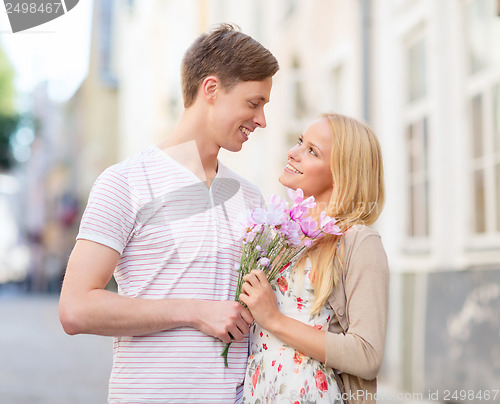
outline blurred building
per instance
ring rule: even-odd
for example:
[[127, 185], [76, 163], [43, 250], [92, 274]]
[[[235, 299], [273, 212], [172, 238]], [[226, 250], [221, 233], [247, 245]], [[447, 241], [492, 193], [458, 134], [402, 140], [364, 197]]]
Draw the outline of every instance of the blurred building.
[[72, 191], [78, 198], [82, 205], [86, 204], [90, 188], [101, 172], [110, 165], [119, 161], [120, 151], [120, 141], [118, 135], [118, 114], [119, 84], [116, 70], [117, 58], [116, 18], [114, 14], [114, 0], [94, 0], [88, 75], [74, 95], [65, 105], [64, 118], [64, 130], [66, 139], [72, 139], [67, 142], [66, 157], [72, 164], [71, 185]]
[[[62, 104], [53, 101], [48, 95], [47, 83], [40, 83], [32, 94], [23, 101], [33, 121], [32, 125], [22, 130], [33, 130], [33, 138], [29, 146], [30, 156], [20, 159], [21, 163], [16, 169], [15, 175], [19, 182], [19, 190], [16, 196], [16, 206], [19, 214], [16, 221], [21, 241], [29, 246], [29, 263], [25, 283], [28, 290], [38, 292], [58, 292], [69, 255], [74, 244], [82, 208], [86, 203], [90, 188], [97, 177], [107, 166], [118, 161], [117, 81], [113, 66], [113, 2], [109, 0], [96, 1], [94, 11], [91, 51], [87, 77], [71, 99]], [[19, 275], [14, 281], [22, 281]]]
[[[239, 0], [95, 0], [95, 31], [90, 76], [68, 106], [77, 147], [72, 153], [78, 163], [77, 175], [84, 180], [78, 193], [81, 201], [101, 168], [136, 153], [167, 135], [181, 115], [180, 64], [184, 52], [197, 35], [217, 22], [234, 22], [277, 55], [281, 68], [276, 76], [267, 111], [267, 127], [253, 134], [241, 153], [221, 152], [221, 160], [261, 187], [266, 196], [281, 191], [277, 179], [286, 161], [286, 152], [309, 123], [325, 111], [343, 112], [370, 123], [381, 140], [385, 160], [387, 195], [385, 210], [377, 226], [386, 246], [392, 273], [388, 344], [380, 382], [401, 390], [426, 394], [437, 389], [454, 391], [498, 389], [500, 377], [500, 212], [500, 7], [496, 0], [285, 0], [244, 2]], [[97, 60], [109, 70], [103, 82], [94, 64]], [[455, 402], [478, 402], [478, 397], [448, 397]]]

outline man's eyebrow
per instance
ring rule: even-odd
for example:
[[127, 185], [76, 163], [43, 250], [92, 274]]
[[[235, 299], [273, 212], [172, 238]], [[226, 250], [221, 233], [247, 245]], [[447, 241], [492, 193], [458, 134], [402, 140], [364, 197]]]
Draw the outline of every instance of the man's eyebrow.
[[252, 98], [257, 98], [259, 100], [265, 102], [263, 103], [267, 103], [271, 100], [264, 98], [266, 97], [262, 96], [257, 95], [253, 97], [249, 97]]

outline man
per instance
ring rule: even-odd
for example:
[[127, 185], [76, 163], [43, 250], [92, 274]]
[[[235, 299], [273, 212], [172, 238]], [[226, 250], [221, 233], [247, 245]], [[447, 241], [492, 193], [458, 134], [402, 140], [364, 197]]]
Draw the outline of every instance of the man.
[[[212, 32], [200, 36], [186, 52], [182, 66], [182, 84], [185, 110], [177, 127], [164, 142], [106, 170], [94, 184], [67, 269], [60, 298], [60, 320], [66, 332], [71, 335], [82, 333], [115, 336], [114, 361], [109, 387], [109, 402], [160, 403], [232, 403], [240, 401], [247, 357], [247, 335], [253, 318], [247, 309], [234, 301], [237, 273], [234, 267], [238, 263], [241, 249], [238, 234], [237, 218], [245, 208], [262, 204], [262, 197], [257, 188], [231, 171], [216, 159], [220, 148], [238, 152], [255, 129], [266, 126], [264, 105], [269, 101], [273, 75], [280, 69], [274, 56], [258, 42], [228, 25], [221, 25]], [[220, 355], [225, 344], [232, 341], [227, 369]], [[104, 289], [113, 274], [118, 285], [118, 294]]]

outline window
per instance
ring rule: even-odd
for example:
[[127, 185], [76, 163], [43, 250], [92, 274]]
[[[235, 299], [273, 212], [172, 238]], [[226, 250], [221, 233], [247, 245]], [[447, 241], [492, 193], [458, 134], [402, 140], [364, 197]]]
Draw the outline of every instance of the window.
[[405, 54], [406, 88], [404, 89], [406, 102], [404, 110], [405, 134], [407, 165], [406, 169], [407, 187], [407, 209], [406, 232], [407, 236], [412, 239], [424, 239], [428, 237], [430, 232], [430, 199], [429, 146], [429, 108], [427, 85], [427, 48], [425, 31], [421, 30], [411, 37], [411, 40], [406, 43]]
[[469, 121], [468, 130], [469, 134], [468, 138], [470, 165], [469, 178], [470, 188], [470, 205], [471, 229], [477, 235], [487, 236], [500, 233], [500, 73], [498, 69], [498, 61], [493, 56], [498, 54], [498, 44], [495, 44], [495, 37], [500, 31], [500, 20], [497, 16], [496, 0], [467, 0], [463, 7], [467, 48], [467, 57], [469, 76], [468, 117]]
[[407, 95], [407, 102], [412, 103], [426, 96], [426, 45], [424, 40], [419, 40], [408, 48], [407, 53], [408, 82]]
[[466, 29], [469, 72], [473, 74], [486, 66], [488, 55], [488, 24], [485, 24], [488, 16], [488, 4], [493, 2], [490, 0], [472, 0], [465, 5]]
[[500, 233], [500, 84], [497, 84], [493, 91], [494, 96], [493, 99], [493, 126], [494, 140], [495, 162], [495, 187], [496, 191], [495, 193], [496, 199], [495, 203], [496, 209], [496, 231]]
[[344, 99], [343, 100], [344, 92], [344, 88], [346, 81], [345, 73], [345, 69], [343, 64], [339, 64], [330, 70], [329, 79], [329, 86], [326, 87], [326, 92], [327, 110], [332, 111], [341, 112], [345, 110]]
[[284, 9], [285, 13], [284, 12], [285, 18], [285, 19], [289, 19], [292, 15], [293, 16], [296, 11], [297, 7], [297, 0], [286, 0], [284, 5]]
[[301, 65], [299, 59], [295, 56], [293, 60], [292, 71], [292, 83], [293, 105], [293, 115], [295, 120], [299, 121], [307, 117], [307, 104], [304, 93], [304, 86], [301, 75]]
[[408, 159], [408, 186], [409, 216], [407, 234], [411, 237], [423, 237], [428, 236], [429, 232], [429, 183], [428, 160], [428, 140], [427, 117], [408, 126], [407, 131]]
[[483, 104], [481, 95], [477, 95], [471, 101], [471, 135], [473, 162], [472, 178], [474, 201], [474, 229], [476, 233], [484, 233], [486, 229], [485, 204], [485, 191], [484, 186], [485, 178], [485, 160], [483, 157], [483, 135]]
[[495, 63], [500, 63], [500, 52], [498, 52], [498, 38], [500, 34], [500, 0], [469, 0], [465, 2], [464, 9], [466, 42], [468, 57], [468, 70], [471, 75]]
[[310, 118], [308, 105], [305, 90], [305, 84], [303, 78], [303, 69], [298, 56], [294, 55], [289, 66], [288, 85], [289, 92], [287, 98], [287, 116], [291, 118], [286, 121], [286, 130], [285, 145], [287, 151], [296, 144], [301, 133], [307, 127]]
[[486, 89], [470, 99], [470, 127], [471, 159], [472, 207], [473, 229], [476, 234], [500, 232], [500, 130], [499, 126], [500, 118], [500, 84], [497, 83], [492, 89]]

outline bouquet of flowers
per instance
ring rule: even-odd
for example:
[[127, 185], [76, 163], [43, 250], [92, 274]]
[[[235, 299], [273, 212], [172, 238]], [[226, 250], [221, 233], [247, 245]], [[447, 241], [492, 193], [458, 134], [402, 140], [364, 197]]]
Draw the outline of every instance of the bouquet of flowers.
[[[270, 282], [274, 281], [283, 270], [304, 250], [325, 234], [341, 235], [340, 230], [336, 224], [336, 220], [321, 212], [318, 222], [308, 215], [310, 209], [317, 206], [313, 196], [304, 199], [303, 190], [299, 188], [295, 191], [287, 189], [288, 195], [292, 201], [292, 205], [289, 209], [287, 202], [282, 198], [276, 195], [270, 197], [267, 207], [247, 210], [243, 222], [244, 228], [242, 238], [243, 247], [240, 262], [235, 269], [239, 271], [235, 300], [239, 302], [239, 297], [243, 283], [243, 277], [253, 269], [262, 269]], [[227, 343], [221, 355], [225, 360], [225, 366], [228, 366], [227, 356], [231, 343]]]

